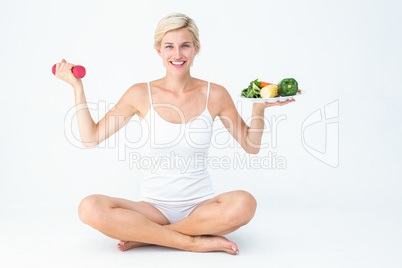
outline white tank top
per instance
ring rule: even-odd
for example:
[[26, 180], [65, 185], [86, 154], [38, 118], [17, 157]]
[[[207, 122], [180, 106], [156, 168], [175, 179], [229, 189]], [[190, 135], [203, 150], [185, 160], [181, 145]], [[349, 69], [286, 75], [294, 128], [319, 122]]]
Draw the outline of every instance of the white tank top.
[[[141, 200], [153, 202], [174, 201], [196, 202], [212, 197], [214, 193], [211, 179], [207, 169], [207, 160], [213, 127], [213, 119], [208, 110], [208, 102], [210, 87], [209, 81], [205, 110], [197, 117], [187, 123], [179, 124], [166, 121], [155, 111], [154, 107], [167, 107], [179, 111], [175, 105], [159, 103], [153, 105], [149, 81], [148, 86], [150, 105], [150, 110], [141, 122], [143, 137], [148, 137], [147, 145], [145, 145], [141, 156], [144, 164], [149, 166], [142, 168], [145, 170], [143, 178], [141, 182]], [[183, 114], [179, 113], [183, 122], [185, 122]]]

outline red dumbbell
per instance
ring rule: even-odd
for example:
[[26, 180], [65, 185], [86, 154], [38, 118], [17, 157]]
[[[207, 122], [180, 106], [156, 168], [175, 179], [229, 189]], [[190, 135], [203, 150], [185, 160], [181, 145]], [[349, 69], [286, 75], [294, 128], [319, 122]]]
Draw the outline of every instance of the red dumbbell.
[[[77, 65], [71, 69], [73, 74], [76, 78], [83, 78], [85, 76], [86, 72], [85, 68], [83, 66]], [[55, 76], [56, 70], [56, 63], [52, 68], [52, 72]]]

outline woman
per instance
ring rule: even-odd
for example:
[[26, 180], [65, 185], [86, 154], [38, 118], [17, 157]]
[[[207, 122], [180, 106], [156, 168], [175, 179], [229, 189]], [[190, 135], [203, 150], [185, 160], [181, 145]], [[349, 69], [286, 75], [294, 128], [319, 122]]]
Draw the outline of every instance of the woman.
[[[189, 72], [195, 56], [200, 49], [197, 27], [193, 20], [183, 14], [176, 13], [167, 16], [160, 21], [155, 32], [155, 48], [160, 56], [166, 69], [166, 77], [147, 83], [139, 83], [130, 87], [115, 106], [95, 125], [87, 108], [82, 81], [72, 75], [71, 69], [74, 65], [63, 60], [56, 65], [56, 76], [74, 87], [79, 130], [84, 147], [93, 147], [107, 139], [127, 123], [135, 114], [139, 116], [146, 133], [152, 135], [154, 143], [146, 147], [144, 155], [152, 157], [162, 156], [171, 157], [172, 153], [187, 160], [193, 160], [198, 155], [206, 157], [211, 138], [212, 124], [216, 115], [221, 118], [225, 126], [246, 152], [254, 154], [258, 153], [262, 136], [264, 108], [275, 105], [283, 105], [289, 103], [253, 104], [253, 119], [250, 126], [246, 125], [239, 115], [229, 94], [224, 87], [192, 77]], [[101, 195], [92, 195], [83, 199], [79, 206], [79, 215], [81, 220], [109, 237], [120, 240], [118, 247], [121, 251], [140, 246], [152, 244], [196, 252], [223, 251], [234, 255], [239, 253], [237, 245], [223, 236], [245, 225], [252, 219], [256, 209], [256, 200], [250, 193], [240, 190], [214, 195], [211, 181], [204, 164], [197, 165], [193, 161], [184, 172], [177, 167], [160, 167], [155, 171], [146, 171], [141, 186], [141, 198], [138, 202]], [[184, 139], [180, 132], [192, 139]], [[205, 128], [201, 131], [196, 131], [200, 126]]]

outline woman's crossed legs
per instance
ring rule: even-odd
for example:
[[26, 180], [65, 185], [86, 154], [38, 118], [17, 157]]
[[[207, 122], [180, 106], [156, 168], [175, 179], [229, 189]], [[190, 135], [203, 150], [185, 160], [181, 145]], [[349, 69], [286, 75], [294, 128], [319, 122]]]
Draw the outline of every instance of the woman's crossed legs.
[[252, 195], [245, 191], [240, 190], [224, 193], [202, 202], [185, 218], [171, 224], [164, 214], [149, 203], [142, 201], [137, 202], [119, 198], [115, 198], [102, 195], [92, 195], [83, 199], [79, 206], [79, 216], [83, 222], [112, 238], [121, 240], [118, 246], [120, 250], [126, 250], [135, 247], [152, 244], [176, 248], [188, 251], [200, 252], [215, 251], [224, 251], [231, 254], [236, 254], [238, 249], [236, 244], [220, 236], [229, 233], [248, 223], [254, 215], [256, 208], [256, 201]]

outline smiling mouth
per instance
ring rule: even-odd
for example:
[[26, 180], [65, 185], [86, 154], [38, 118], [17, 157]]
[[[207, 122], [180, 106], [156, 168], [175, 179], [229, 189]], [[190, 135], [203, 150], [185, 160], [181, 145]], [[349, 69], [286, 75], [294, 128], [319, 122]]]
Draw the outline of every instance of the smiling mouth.
[[175, 66], [183, 66], [185, 63], [185, 61], [176, 62], [170, 61], [171, 64]]

